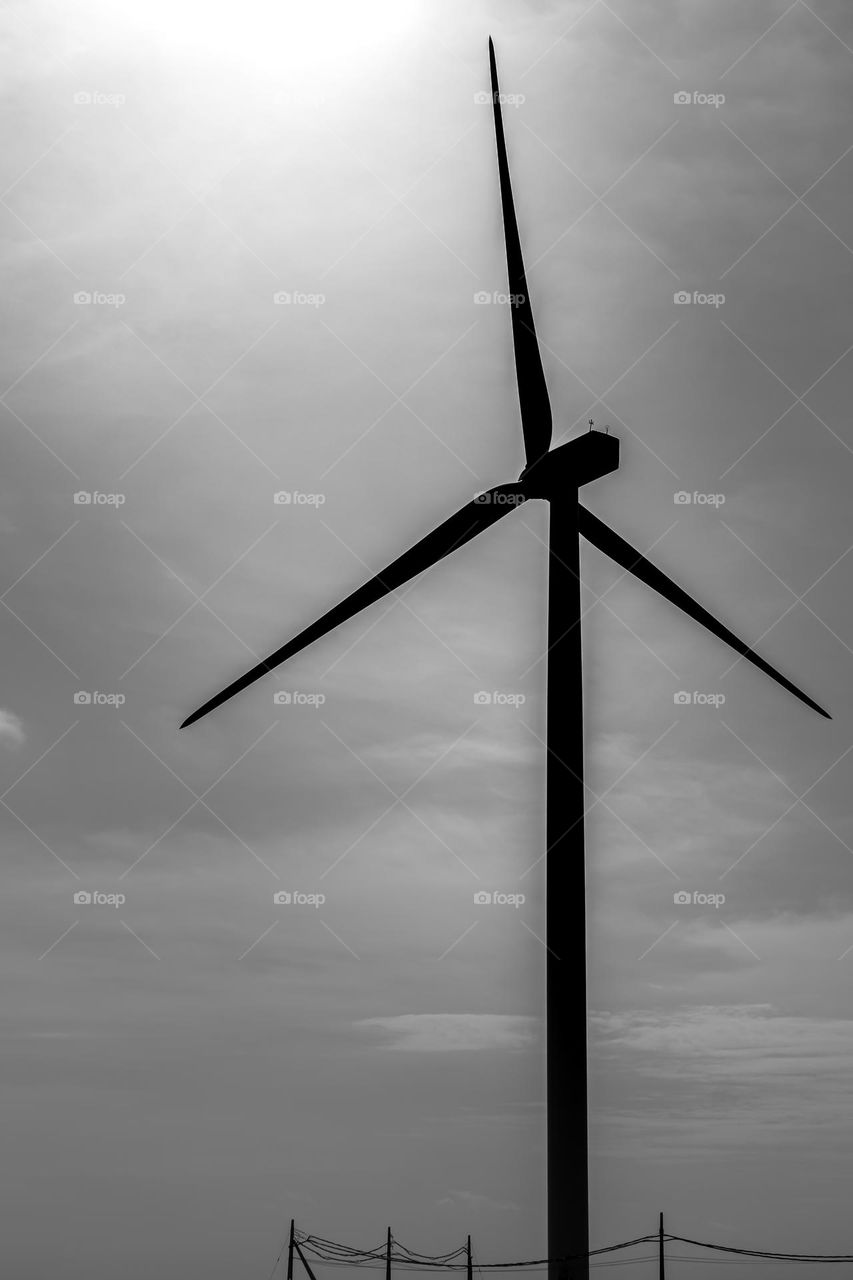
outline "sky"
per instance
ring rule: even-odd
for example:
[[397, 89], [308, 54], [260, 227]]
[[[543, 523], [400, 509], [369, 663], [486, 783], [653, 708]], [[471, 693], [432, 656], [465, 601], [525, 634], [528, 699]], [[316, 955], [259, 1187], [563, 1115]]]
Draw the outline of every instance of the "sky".
[[10, 1274], [29, 1280], [61, 1268], [68, 1280], [268, 1276], [289, 1225], [352, 1244], [379, 1244], [388, 1226], [410, 1248], [439, 1254], [471, 1237], [479, 1262], [544, 1256], [544, 713], [547, 508], [531, 503], [208, 718], [179, 732], [183, 718], [485, 488], [514, 480], [523, 466], [488, 79], [487, 36], [495, 39], [522, 243], [559, 444], [595, 423], [620, 437], [621, 470], [585, 489], [582, 500], [833, 714], [823, 721], [589, 546], [583, 546], [590, 1040], [591, 1239], [597, 1247], [666, 1227], [692, 1239], [799, 1252], [850, 1252], [848, 1170], [853, 1148], [853, 825], [850, 806], [853, 297], [850, 227], [852, 14], [842, 0], [510, 0], [269, 3], [265, 0], [35, 0], [3, 9], [2, 382], [0, 791], [4, 1113], [3, 1238]]

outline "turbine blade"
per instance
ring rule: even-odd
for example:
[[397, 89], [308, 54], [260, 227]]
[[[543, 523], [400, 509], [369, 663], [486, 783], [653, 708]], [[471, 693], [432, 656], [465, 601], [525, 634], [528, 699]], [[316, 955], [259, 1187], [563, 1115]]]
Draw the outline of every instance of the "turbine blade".
[[832, 719], [828, 713], [750, 648], [652, 563], [583, 506], [579, 506], [579, 532], [590, 542], [621, 566], [699, 623], [805, 704], [825, 718]]
[[467, 504], [373, 578], [288, 642], [208, 701], [185, 720], [180, 728], [189, 726], [243, 690], [269, 672], [367, 607], [390, 593], [481, 533], [525, 500], [525, 493], [517, 484], [495, 487]]
[[531, 464], [550, 449], [552, 429], [551, 408], [536, 334], [526, 278], [513, 199], [504, 134], [494, 46], [489, 37], [489, 50], [492, 94], [507, 261], [513, 338], [519, 399], [527, 465]]

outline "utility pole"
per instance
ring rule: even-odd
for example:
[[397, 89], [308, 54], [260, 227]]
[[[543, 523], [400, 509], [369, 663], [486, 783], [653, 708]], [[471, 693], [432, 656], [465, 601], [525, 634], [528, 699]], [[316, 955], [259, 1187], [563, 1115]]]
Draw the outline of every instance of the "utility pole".
[[467, 1241], [467, 1280], [473, 1280], [473, 1268], [472, 1259], [471, 1238], [468, 1234]]
[[664, 1242], [664, 1234], [663, 1211], [659, 1216], [659, 1280], [665, 1280], [665, 1265]]
[[391, 1280], [391, 1257], [392, 1237], [390, 1225], [387, 1230], [386, 1251], [385, 1280]]
[[293, 1266], [294, 1244], [294, 1238], [295, 1226], [294, 1219], [291, 1218], [288, 1251], [288, 1256], [286, 1280], [293, 1280]]

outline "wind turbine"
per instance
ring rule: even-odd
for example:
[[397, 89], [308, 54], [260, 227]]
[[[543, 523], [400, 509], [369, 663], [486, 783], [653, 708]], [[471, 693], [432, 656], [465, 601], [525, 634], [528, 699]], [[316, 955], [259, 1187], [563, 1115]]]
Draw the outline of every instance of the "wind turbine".
[[552, 415], [527, 287], [510, 180], [493, 43], [489, 38], [491, 83], [511, 307], [512, 332], [526, 465], [515, 483], [497, 486], [469, 502], [362, 587], [201, 706], [181, 724], [189, 726], [370, 605], [389, 594], [484, 531], [525, 501], [542, 498], [550, 503], [548, 611], [546, 880], [547, 1188], [549, 1280], [588, 1280], [588, 1177], [586, 955], [581, 620], [579, 561], [579, 535], [704, 627], [822, 717], [830, 715], [730, 631], [650, 561], [577, 501], [577, 489], [619, 468], [619, 442], [614, 436], [593, 429], [551, 450]]

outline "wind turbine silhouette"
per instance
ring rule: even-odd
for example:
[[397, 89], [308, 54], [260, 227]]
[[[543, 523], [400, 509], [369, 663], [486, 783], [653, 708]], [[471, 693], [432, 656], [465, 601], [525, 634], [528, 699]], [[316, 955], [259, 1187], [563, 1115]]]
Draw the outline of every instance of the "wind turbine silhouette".
[[530, 304], [511, 187], [493, 42], [488, 39], [498, 165], [511, 303], [512, 332], [526, 464], [516, 482], [494, 487], [469, 502], [362, 587], [201, 706], [180, 725], [189, 726], [328, 633], [476, 537], [525, 501], [542, 498], [550, 502], [548, 612], [546, 881], [547, 1187], [549, 1280], [588, 1280], [588, 1177], [586, 955], [581, 620], [579, 561], [579, 534], [823, 717], [830, 715], [730, 631], [650, 561], [577, 501], [577, 489], [619, 468], [619, 440], [594, 429], [551, 450], [552, 413]]

